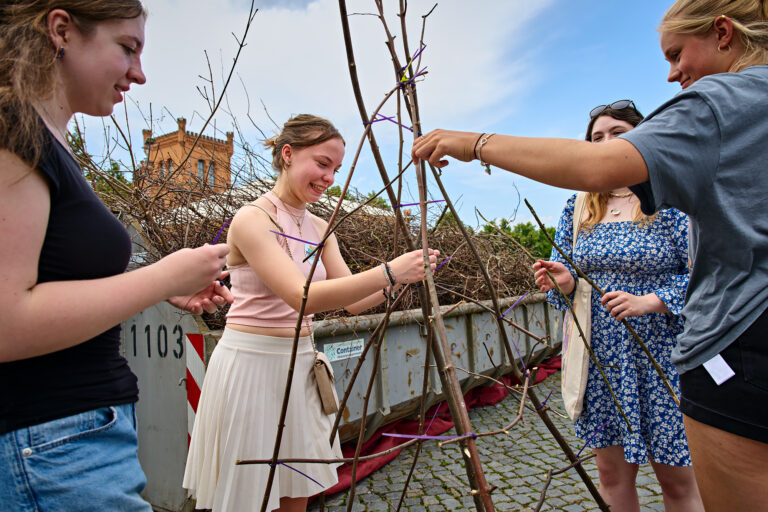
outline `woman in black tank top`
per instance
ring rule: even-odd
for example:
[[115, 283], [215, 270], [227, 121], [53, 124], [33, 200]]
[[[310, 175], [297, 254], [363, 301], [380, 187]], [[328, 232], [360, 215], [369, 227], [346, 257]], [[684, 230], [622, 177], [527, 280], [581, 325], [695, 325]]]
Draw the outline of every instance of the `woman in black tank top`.
[[95, 196], [66, 144], [67, 124], [76, 112], [106, 117], [132, 85], [145, 83], [141, 62], [146, 14], [139, 0], [62, 0], [54, 3], [29, 0], [6, 0], [0, 7], [0, 224], [5, 242], [0, 249], [0, 321], [4, 327], [0, 345], [0, 470], [0, 502], [10, 510], [152, 510], [139, 496], [146, 480], [138, 464], [134, 408], [138, 393], [136, 379], [119, 353], [119, 322], [164, 299], [195, 314], [215, 310], [232, 299], [228, 291], [218, 283], [228, 249], [225, 245], [184, 249], [140, 270], [124, 273], [130, 254], [130, 240], [124, 227]]

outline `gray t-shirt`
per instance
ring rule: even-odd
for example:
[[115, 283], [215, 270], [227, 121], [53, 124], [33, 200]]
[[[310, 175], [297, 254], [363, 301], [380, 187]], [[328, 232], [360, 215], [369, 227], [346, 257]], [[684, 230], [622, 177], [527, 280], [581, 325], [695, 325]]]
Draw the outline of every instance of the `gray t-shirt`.
[[738, 73], [717, 74], [702, 78], [654, 111], [637, 128], [621, 136], [635, 146], [645, 160], [650, 181], [630, 187], [640, 199], [643, 211], [648, 214], [661, 208], [676, 207], [691, 217], [690, 252], [693, 264], [683, 315], [685, 326], [671, 357], [681, 374], [696, 367], [719, 353], [740, 336], [768, 306], [768, 66], [754, 66]]

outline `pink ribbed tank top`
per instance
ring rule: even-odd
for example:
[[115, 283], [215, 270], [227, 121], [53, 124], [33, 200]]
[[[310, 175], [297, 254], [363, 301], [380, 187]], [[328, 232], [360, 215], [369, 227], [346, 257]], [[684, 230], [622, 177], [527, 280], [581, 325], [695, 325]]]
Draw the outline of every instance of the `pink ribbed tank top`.
[[[270, 290], [247, 263], [229, 267], [231, 283], [231, 291], [234, 301], [227, 315], [228, 322], [257, 327], [295, 327], [298, 317], [298, 313]], [[284, 203], [270, 191], [263, 196], [275, 205], [277, 212], [277, 221], [285, 234], [311, 242], [318, 243], [321, 237], [305, 209], [294, 208]], [[299, 267], [303, 274], [307, 277], [313, 261], [302, 262], [308, 252], [313, 250], [315, 246], [281, 236], [277, 235], [278, 243], [284, 248], [288, 245], [295, 264]], [[314, 273], [312, 281], [326, 280], [327, 273], [321, 259]], [[304, 320], [311, 321], [312, 315], [307, 315]]]

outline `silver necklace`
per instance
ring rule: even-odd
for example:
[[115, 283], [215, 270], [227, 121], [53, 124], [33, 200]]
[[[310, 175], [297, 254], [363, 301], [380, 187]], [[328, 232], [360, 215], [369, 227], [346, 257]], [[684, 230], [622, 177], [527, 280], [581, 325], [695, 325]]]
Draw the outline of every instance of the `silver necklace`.
[[306, 210], [303, 215], [297, 216], [288, 211], [288, 208], [284, 202], [277, 194], [273, 192], [275, 196], [280, 202], [284, 208], [279, 208], [283, 211], [288, 214], [296, 225], [299, 232], [299, 236], [303, 236], [302, 231], [302, 227], [304, 219], [306, 215]]
[[[616, 216], [620, 215], [622, 210], [619, 208], [613, 208], [608, 211], [613, 215]], [[632, 195], [631, 191], [630, 193], [623, 195], [615, 195], [611, 192], [610, 195], [621, 198], [626, 198]], [[628, 204], [630, 204], [633, 202], [632, 199], [629, 199]]]

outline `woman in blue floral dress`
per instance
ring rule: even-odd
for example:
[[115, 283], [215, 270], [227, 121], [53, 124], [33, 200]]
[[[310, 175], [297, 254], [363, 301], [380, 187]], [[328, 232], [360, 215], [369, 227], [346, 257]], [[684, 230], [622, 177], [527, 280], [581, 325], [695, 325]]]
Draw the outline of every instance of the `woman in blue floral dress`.
[[[606, 193], [588, 193], [577, 241], [573, 248], [573, 222], [575, 195], [569, 199], [559, 222], [555, 241], [596, 284], [607, 291], [603, 298], [593, 291], [591, 337], [592, 347], [632, 427], [630, 432], [597, 368], [590, 362], [583, 412], [575, 421], [576, 434], [596, 451], [601, 494], [614, 511], [640, 511], [635, 482], [639, 464], [650, 461], [659, 480], [667, 510], [704, 510], [693, 472], [681, 413], [644, 352], [620, 321], [625, 318], [645, 342], [675, 390], [679, 393], [679, 377], [669, 357], [677, 334], [682, 331], [681, 313], [688, 281], [688, 217], [676, 209], [663, 210], [651, 217], [641, 215], [637, 198], [626, 187]], [[643, 119], [629, 99], [593, 109], [586, 139], [596, 143], [606, 141], [630, 130]], [[554, 249], [551, 262], [539, 261], [534, 266], [537, 284], [548, 293], [548, 301], [561, 310], [568, 308], [555, 290], [545, 271], [551, 273], [565, 293], [572, 293], [575, 287], [575, 272]]]

